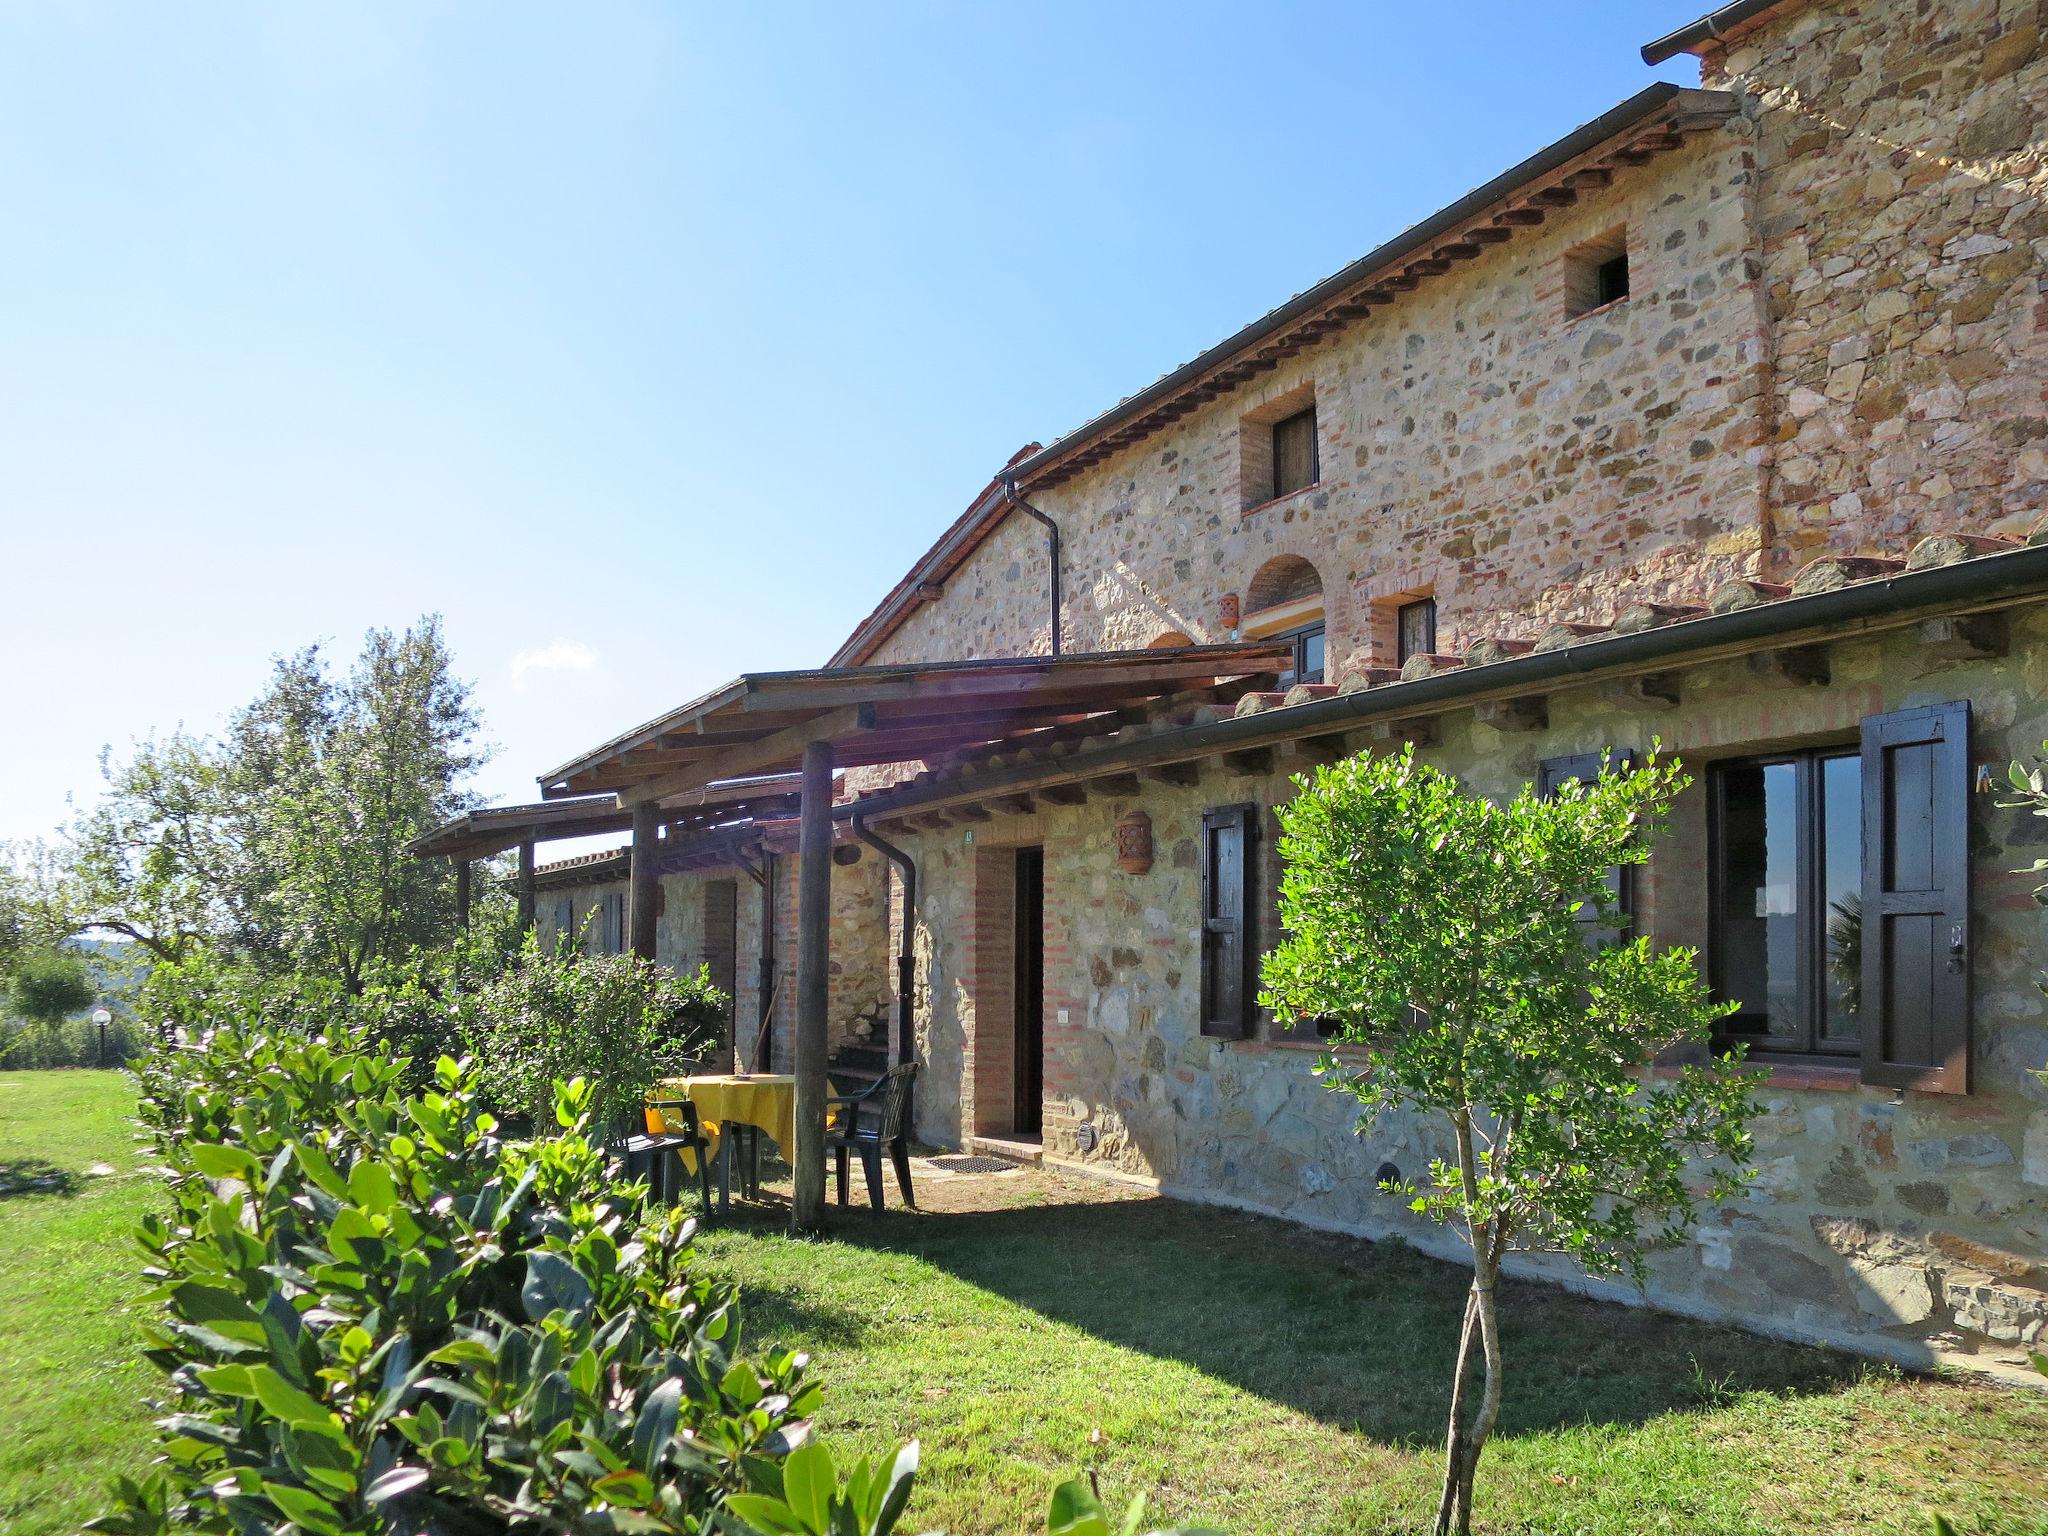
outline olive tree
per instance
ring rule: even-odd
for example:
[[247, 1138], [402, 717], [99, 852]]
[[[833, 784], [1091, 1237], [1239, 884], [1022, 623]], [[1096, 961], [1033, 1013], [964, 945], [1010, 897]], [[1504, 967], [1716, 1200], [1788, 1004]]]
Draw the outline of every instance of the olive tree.
[[[1643, 1069], [1665, 1047], [1706, 1041], [1724, 1009], [1705, 992], [1692, 951], [1625, 938], [1609, 872], [1647, 859], [1648, 841], [1686, 781], [1675, 764], [1656, 760], [1542, 797], [1531, 787], [1503, 805], [1471, 793], [1406, 752], [1323, 767], [1280, 812], [1284, 941], [1264, 960], [1262, 1004], [1284, 1016], [1316, 1018], [1338, 1045], [1362, 1048], [1365, 1056], [1326, 1054], [1317, 1069], [1327, 1085], [1358, 1099], [1361, 1135], [1399, 1111], [1433, 1118], [1451, 1149], [1418, 1178], [1381, 1187], [1468, 1241], [1474, 1266], [1453, 1377], [1445, 1474], [1435, 1530], [1469, 1532], [1475, 1466], [1500, 1413], [1504, 1369], [1496, 1290], [1503, 1263], [1513, 1251], [1562, 1251], [1592, 1273], [1644, 1279], [1650, 1250], [1679, 1240], [1695, 1220], [1698, 1198], [1724, 1199], [1742, 1186], [1756, 1106], [1732, 1060], [1704, 1061], [1652, 1076]], [[1467, 1369], [1476, 1343], [1485, 1365], [1477, 1404], [1468, 1404]]]

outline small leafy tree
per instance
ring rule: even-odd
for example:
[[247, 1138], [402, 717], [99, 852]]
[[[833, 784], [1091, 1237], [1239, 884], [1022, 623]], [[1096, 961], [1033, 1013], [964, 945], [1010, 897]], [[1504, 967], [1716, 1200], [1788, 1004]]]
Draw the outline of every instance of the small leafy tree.
[[[1366, 1049], [1363, 1067], [1327, 1054], [1317, 1068], [1328, 1085], [1359, 1100], [1361, 1134], [1398, 1110], [1435, 1118], [1450, 1145], [1421, 1178], [1382, 1186], [1469, 1241], [1474, 1268], [1453, 1378], [1445, 1475], [1435, 1530], [1469, 1532], [1475, 1466], [1500, 1413], [1504, 1372], [1496, 1290], [1504, 1260], [1516, 1250], [1565, 1252], [1591, 1272], [1644, 1279], [1649, 1250], [1679, 1240], [1695, 1219], [1696, 1190], [1721, 1200], [1741, 1188], [1755, 1105], [1732, 1061], [1682, 1066], [1666, 1080], [1646, 1084], [1641, 1068], [1663, 1047], [1708, 1040], [1714, 1020], [1731, 1010], [1709, 1000], [1691, 951], [1614, 937], [1625, 923], [1607, 886], [1609, 870], [1646, 861], [1649, 838], [1686, 782], [1675, 763], [1656, 761], [1542, 798], [1530, 788], [1503, 806], [1473, 794], [1406, 752], [1325, 767], [1283, 808], [1281, 917], [1289, 936], [1265, 959], [1262, 1003], [1286, 1015], [1322, 1018], [1340, 1043]], [[1483, 1392], [1468, 1409], [1465, 1377], [1475, 1341], [1484, 1357]]]

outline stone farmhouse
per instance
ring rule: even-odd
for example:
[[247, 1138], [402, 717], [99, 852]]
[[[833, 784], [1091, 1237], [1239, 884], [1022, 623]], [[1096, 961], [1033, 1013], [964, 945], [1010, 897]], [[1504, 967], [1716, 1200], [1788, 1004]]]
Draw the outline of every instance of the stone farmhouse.
[[[2037, 0], [1738, 0], [1644, 49], [1647, 62], [1697, 55], [1701, 87], [1651, 86], [1060, 438], [1006, 464], [818, 672], [750, 676], [548, 773], [542, 802], [465, 817], [420, 846], [461, 862], [519, 847], [522, 897], [540, 930], [711, 971], [733, 996], [736, 1058], [755, 1068], [918, 1060], [917, 1135], [1346, 1232], [1440, 1244], [1374, 1186], [1439, 1150], [1422, 1124], [1356, 1137], [1350, 1102], [1314, 1081], [1315, 1030], [1256, 1008], [1256, 957], [1275, 935], [1273, 810], [1309, 764], [1403, 743], [1488, 794], [1559, 783], [1660, 740], [1696, 778], [1627, 905], [1657, 941], [1698, 947], [1714, 988], [1743, 1005], [1728, 1030], [1768, 1072], [1756, 1185], [1655, 1266], [1652, 1304], [1898, 1359], [2011, 1369], [2048, 1328], [2047, 929], [2030, 889], [2044, 824], [1998, 804], [2005, 764], [2048, 738], [2048, 20]], [[631, 828], [633, 848], [540, 868], [536, 840]], [[1529, 1269], [1593, 1289], [1563, 1262]]]

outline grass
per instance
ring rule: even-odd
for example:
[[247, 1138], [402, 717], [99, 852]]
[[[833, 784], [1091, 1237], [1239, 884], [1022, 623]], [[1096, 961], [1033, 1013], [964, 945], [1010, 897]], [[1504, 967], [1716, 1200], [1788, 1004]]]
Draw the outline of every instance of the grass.
[[[138, 1356], [141, 1254], [130, 1233], [154, 1191], [137, 1167], [128, 1119], [133, 1100], [132, 1081], [117, 1071], [0, 1072], [0, 1427], [0, 1530], [14, 1536], [67, 1532], [105, 1509], [103, 1490], [115, 1473], [139, 1471], [149, 1457], [151, 1414], [144, 1402], [159, 1378]], [[97, 1165], [113, 1172], [88, 1174]]]
[[[1239, 1535], [1423, 1531], [1432, 1512], [1463, 1279], [1456, 1270], [1403, 1248], [1322, 1237], [1285, 1224], [1031, 1176], [979, 1181], [985, 1208], [928, 1215], [841, 1216], [828, 1242], [794, 1242], [762, 1219], [713, 1228], [702, 1241], [707, 1263], [742, 1284], [750, 1348], [785, 1345], [810, 1350], [827, 1385], [822, 1431], [867, 1454], [920, 1438], [924, 1465], [907, 1528], [965, 1536], [1032, 1529], [1056, 1480], [1096, 1465], [1107, 1495], [1149, 1494], [1155, 1518], [1204, 1521]], [[1597, 1536], [1651, 1533], [1927, 1533], [1933, 1509], [1980, 1536], [2048, 1533], [2048, 1398], [1966, 1382], [1912, 1379], [1830, 1353], [1594, 1302], [1524, 1283], [1507, 1296], [1508, 1390], [1501, 1431], [1481, 1467], [1481, 1529]]]
[[[845, 1213], [826, 1242], [793, 1242], [760, 1213], [709, 1229], [702, 1261], [743, 1285], [750, 1352], [781, 1344], [810, 1350], [828, 1387], [821, 1428], [836, 1446], [878, 1453], [914, 1436], [924, 1442], [923, 1472], [904, 1529], [964, 1536], [1037, 1530], [1053, 1482], [1093, 1465], [1113, 1498], [1146, 1491], [1160, 1520], [1204, 1519], [1241, 1536], [1416, 1532], [1432, 1509], [1449, 1360], [1463, 1284], [1455, 1270], [1411, 1252], [1042, 1176], [1012, 1175], [926, 1186], [930, 1215]], [[1481, 1469], [1482, 1530], [1579, 1536], [1926, 1533], [1935, 1508], [1976, 1536], [2048, 1534], [2048, 1398], [1962, 1382], [1915, 1380], [1820, 1352], [1516, 1285], [1507, 1299], [1510, 1387], [1502, 1431]], [[0, 1074], [0, 1191], [52, 1180], [49, 1192], [0, 1194], [0, 1527], [11, 1536], [67, 1532], [101, 1509], [105, 1482], [148, 1461], [153, 1371], [137, 1359], [139, 1259], [128, 1232], [153, 1193], [132, 1162], [127, 1079], [110, 1072]]]

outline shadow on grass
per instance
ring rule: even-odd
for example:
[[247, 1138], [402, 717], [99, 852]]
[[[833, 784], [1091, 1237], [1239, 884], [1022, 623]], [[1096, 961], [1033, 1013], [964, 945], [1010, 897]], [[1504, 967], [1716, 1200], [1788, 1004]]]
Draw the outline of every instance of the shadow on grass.
[[[1441, 1443], [1469, 1271], [1400, 1245], [1318, 1234], [1273, 1220], [1158, 1198], [936, 1214], [850, 1212], [831, 1223], [835, 1241], [915, 1256], [965, 1281], [1109, 1343], [1186, 1365], [1333, 1426], [1411, 1450]], [[1501, 1299], [1507, 1378], [1500, 1431], [1512, 1435], [1583, 1425], [1628, 1426], [1677, 1412], [1720, 1406], [1740, 1393], [1827, 1394], [1862, 1378], [1872, 1367], [1848, 1356], [1583, 1297], [1537, 1282], [1507, 1282]], [[803, 1318], [783, 1298], [746, 1288], [746, 1310], [758, 1330], [825, 1338], [852, 1325], [844, 1318]]]
[[41, 1158], [24, 1157], [0, 1159], [0, 1199], [34, 1195], [74, 1195], [84, 1182], [76, 1172], [62, 1168]]

